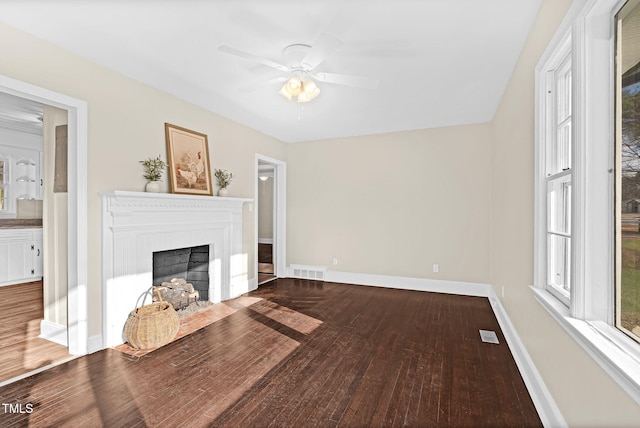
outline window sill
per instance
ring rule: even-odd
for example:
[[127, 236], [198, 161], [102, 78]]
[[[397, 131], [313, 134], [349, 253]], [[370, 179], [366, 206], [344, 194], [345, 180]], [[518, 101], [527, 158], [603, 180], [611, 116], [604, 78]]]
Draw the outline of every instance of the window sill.
[[552, 316], [587, 352], [636, 402], [640, 405], [640, 346], [631, 339], [613, 327], [601, 321], [587, 321], [574, 318], [570, 316], [569, 309], [561, 303], [548, 291], [532, 286], [535, 298]]

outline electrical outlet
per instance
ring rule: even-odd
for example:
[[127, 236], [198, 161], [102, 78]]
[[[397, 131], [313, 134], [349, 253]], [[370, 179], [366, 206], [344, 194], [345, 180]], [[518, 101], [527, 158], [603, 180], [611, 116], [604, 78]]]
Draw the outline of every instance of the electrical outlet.
[[434, 273], [438, 273], [439, 271], [439, 265], [437, 264], [433, 264], [433, 271]]
[[333, 265], [337, 265], [338, 263], [338, 259], [339, 258], [336, 257], [332, 258], [332, 263]]

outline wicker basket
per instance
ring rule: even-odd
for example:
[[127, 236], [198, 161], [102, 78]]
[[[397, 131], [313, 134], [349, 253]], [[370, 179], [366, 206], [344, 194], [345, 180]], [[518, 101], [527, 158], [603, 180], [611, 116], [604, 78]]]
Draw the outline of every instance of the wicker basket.
[[172, 341], [178, 332], [180, 321], [176, 312], [170, 303], [163, 301], [159, 301], [151, 304], [142, 306], [132, 311], [124, 326], [124, 336], [128, 343], [135, 349], [147, 349], [160, 347]]

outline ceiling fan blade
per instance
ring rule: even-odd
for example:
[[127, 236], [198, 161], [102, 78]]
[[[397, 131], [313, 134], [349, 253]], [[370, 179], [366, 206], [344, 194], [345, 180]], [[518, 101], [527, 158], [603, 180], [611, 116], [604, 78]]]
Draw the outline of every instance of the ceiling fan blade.
[[379, 79], [370, 77], [340, 74], [334, 73], [325, 73], [323, 72], [314, 74], [313, 77], [322, 82], [357, 87], [367, 89], [376, 89], [380, 83]]
[[283, 77], [278, 77], [265, 81], [254, 82], [251, 84], [240, 87], [238, 91], [242, 93], [250, 93], [268, 86], [275, 83], [282, 83], [288, 80], [287, 77], [281, 76]]
[[301, 60], [301, 65], [305, 68], [310, 71], [316, 68], [337, 50], [343, 43], [340, 39], [327, 33], [321, 33], [320, 35], [305, 57]]
[[257, 62], [266, 66], [271, 67], [284, 72], [289, 72], [289, 68], [284, 65], [275, 62], [265, 58], [259, 57], [249, 53], [227, 46], [223, 45], [218, 47], [218, 50], [233, 55], [237, 56]]

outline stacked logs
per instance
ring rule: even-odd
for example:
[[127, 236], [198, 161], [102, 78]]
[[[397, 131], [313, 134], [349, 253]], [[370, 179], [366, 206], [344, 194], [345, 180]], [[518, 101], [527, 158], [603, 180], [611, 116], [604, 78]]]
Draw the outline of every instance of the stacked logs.
[[[164, 282], [156, 288], [160, 293], [163, 300], [172, 304], [173, 307], [177, 310], [181, 309], [198, 300], [199, 298], [199, 292], [195, 290], [192, 284], [187, 282], [185, 278], [173, 278], [168, 282]], [[157, 294], [154, 294], [154, 301], [158, 300]]]

